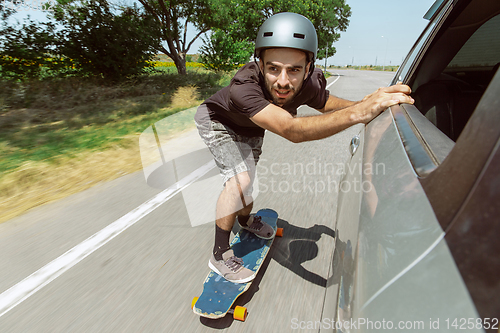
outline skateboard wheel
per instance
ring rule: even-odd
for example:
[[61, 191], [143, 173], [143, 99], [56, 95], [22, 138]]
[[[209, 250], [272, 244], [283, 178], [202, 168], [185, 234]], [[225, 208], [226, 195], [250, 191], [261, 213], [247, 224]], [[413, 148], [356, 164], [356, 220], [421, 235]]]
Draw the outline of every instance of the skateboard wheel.
[[191, 304], [191, 309], [193, 309], [195, 304], [196, 304], [197, 300], [198, 302], [199, 297], [194, 297]]
[[247, 310], [245, 307], [237, 306], [236, 306], [234, 310], [233, 317], [234, 319], [242, 321], [245, 321], [247, 314]]
[[276, 232], [276, 236], [278, 237], [282, 237], [283, 235], [283, 228], [277, 228]]

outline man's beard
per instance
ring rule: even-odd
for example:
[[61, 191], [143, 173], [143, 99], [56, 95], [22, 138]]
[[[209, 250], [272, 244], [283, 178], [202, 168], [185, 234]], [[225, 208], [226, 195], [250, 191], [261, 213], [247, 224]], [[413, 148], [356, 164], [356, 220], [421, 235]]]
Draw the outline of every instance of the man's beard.
[[[302, 85], [302, 84], [297, 88], [293, 87], [292, 85], [288, 84], [286, 86], [282, 86], [276, 83], [274, 85], [270, 85], [267, 81], [266, 86], [268, 91], [270, 94], [274, 104], [280, 106], [282, 106], [292, 101], [295, 97], [297, 93], [300, 89]], [[280, 97], [276, 95], [275, 90], [281, 91], [285, 90], [290, 92], [288, 96], [284, 98], [280, 98]]]

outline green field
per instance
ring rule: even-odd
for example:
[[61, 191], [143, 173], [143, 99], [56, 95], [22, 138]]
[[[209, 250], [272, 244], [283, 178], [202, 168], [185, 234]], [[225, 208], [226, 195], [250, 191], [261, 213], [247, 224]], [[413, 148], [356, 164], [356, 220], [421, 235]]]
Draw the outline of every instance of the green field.
[[[220, 74], [209, 72], [200, 68], [190, 68], [185, 76], [177, 75], [175, 68], [165, 66], [162, 70], [115, 84], [110, 84], [102, 80], [76, 77], [28, 81], [24, 82], [0, 81], [0, 184], [0, 222], [30, 208], [56, 199], [130, 172], [139, 170], [142, 166], [138, 149], [138, 136], [149, 126], [159, 120], [197, 105], [227, 84], [234, 73]], [[193, 125], [193, 112], [177, 119], [185, 119], [173, 125], [172, 132], [181, 131]]]

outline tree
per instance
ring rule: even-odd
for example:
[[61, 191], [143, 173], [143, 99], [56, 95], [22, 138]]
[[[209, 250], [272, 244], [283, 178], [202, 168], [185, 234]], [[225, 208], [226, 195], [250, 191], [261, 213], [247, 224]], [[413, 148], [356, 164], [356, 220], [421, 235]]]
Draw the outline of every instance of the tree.
[[[328, 54], [332, 55], [336, 52], [332, 44], [340, 38], [339, 31], [345, 31], [349, 22], [348, 19], [351, 15], [350, 8], [343, 0], [139, 0], [147, 12], [155, 18], [161, 28], [161, 38], [167, 44], [167, 48], [160, 46], [159, 50], [172, 58], [180, 74], [186, 74], [185, 59], [186, 55], [195, 40], [208, 31], [220, 29], [236, 41], [254, 41], [258, 28], [267, 18], [276, 13], [289, 11], [301, 14], [309, 18], [317, 29], [319, 42], [319, 58], [324, 57], [325, 50], [328, 44]], [[187, 40], [188, 23], [192, 23], [198, 32], [192, 40]]]
[[209, 68], [228, 70], [236, 67], [234, 65], [248, 60], [251, 53], [251, 42], [255, 40], [259, 28], [266, 19], [275, 14], [287, 11], [298, 13], [308, 17], [316, 28], [318, 36], [318, 59], [324, 58], [327, 46], [330, 57], [336, 52], [332, 44], [340, 38], [339, 31], [345, 31], [349, 22], [348, 19], [351, 14], [349, 6], [345, 4], [345, 0], [313, 0], [309, 1], [299, 0], [276, 0], [272, 1], [252, 0], [230, 0], [231, 10], [228, 17], [228, 21], [224, 26], [211, 35], [210, 39], [204, 39], [204, 46], [200, 49]]
[[60, 52], [71, 59], [77, 68], [94, 75], [101, 75], [107, 79], [118, 80], [124, 77], [140, 73], [144, 68], [149, 66], [148, 61], [152, 59], [160, 43], [155, 31], [157, 31], [154, 20], [150, 17], [142, 15], [137, 8], [122, 8], [122, 12], [117, 15], [112, 13], [110, 6], [106, 0], [91, 0], [80, 5], [72, 3], [71, 7], [60, 5], [53, 16], [62, 26]]
[[300, 14], [310, 19], [316, 29], [318, 36], [318, 59], [325, 58], [325, 51], [328, 45], [328, 53], [331, 57], [336, 51], [332, 44], [340, 38], [339, 32], [346, 30], [349, 23], [349, 18], [351, 15], [351, 10], [344, 0], [273, 0], [269, 1], [257, 0], [231, 0], [230, 22], [225, 25], [223, 30], [235, 40], [249, 38], [254, 42], [258, 29], [266, 19], [275, 14], [282, 12], [292, 12]]
[[[319, 58], [324, 57], [324, 52], [328, 45], [328, 55], [334, 55], [335, 49], [331, 44], [339, 39], [339, 31], [345, 31], [349, 22], [348, 19], [351, 15], [350, 8], [343, 0], [138, 0], [143, 6], [146, 13], [156, 21], [157, 30], [149, 30], [144, 36], [156, 37], [163, 42], [155, 47], [157, 51], [164, 53], [173, 60], [180, 74], [186, 74], [186, 55], [196, 39], [205, 33], [219, 29], [223, 31], [235, 41], [245, 40], [254, 41], [258, 28], [267, 18], [276, 13], [288, 11], [299, 13], [309, 18], [317, 29], [319, 40]], [[191, 23], [198, 32], [190, 41], [187, 37], [187, 30]], [[82, 0], [57, 0], [67, 8], [73, 2]], [[56, 7], [56, 13], [60, 10]]]
[[204, 39], [204, 44], [201, 48], [201, 61], [206, 68], [218, 71], [230, 71], [249, 61], [254, 49], [253, 43], [249, 42], [248, 38], [243, 40], [236, 40], [221, 30], [217, 30], [211, 34], [209, 39]]
[[8, 16], [4, 12], [3, 19], [4, 21], [0, 30], [0, 46], [1, 52], [0, 61], [0, 65], [2, 69], [2, 77], [14, 79], [22, 79], [38, 78], [45, 69], [57, 71], [63, 69], [66, 65], [57, 50], [56, 46], [59, 40], [54, 23], [43, 23], [39, 24], [29, 19], [25, 19], [23, 24], [19, 27], [8, 26], [6, 23]]
[[[174, 62], [177, 68], [179, 74], [186, 74], [186, 55], [195, 40], [205, 33], [212, 29], [220, 28], [228, 21], [228, 13], [231, 8], [223, 3], [227, 3], [231, 0], [138, 0], [144, 7], [148, 14], [152, 15], [158, 23], [162, 40], [167, 44], [166, 49], [162, 44], [158, 50], [169, 56]], [[190, 22], [198, 32], [192, 40], [188, 41], [187, 36], [187, 30]]]

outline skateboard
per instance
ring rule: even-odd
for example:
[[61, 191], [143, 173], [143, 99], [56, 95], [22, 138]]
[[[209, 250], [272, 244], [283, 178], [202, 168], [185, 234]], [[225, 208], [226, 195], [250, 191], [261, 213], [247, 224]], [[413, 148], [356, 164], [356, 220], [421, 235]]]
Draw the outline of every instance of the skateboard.
[[[194, 297], [191, 306], [194, 313], [200, 316], [213, 319], [223, 318], [227, 313], [233, 314], [233, 318], [244, 322], [248, 313], [246, 307], [237, 306], [232, 310], [232, 306], [237, 298], [242, 294], [249, 289], [253, 281], [246, 283], [237, 283], [229, 282], [213, 271], [210, 271], [205, 280], [202, 294], [198, 297]], [[244, 266], [256, 272], [257, 273], [265, 259], [274, 240], [274, 238], [267, 240], [262, 239], [242, 228], [235, 236], [230, 245], [236, 256], [242, 258], [244, 262]], [[274, 210], [268, 209], [261, 209], [254, 215], [261, 216], [262, 220], [271, 226], [275, 231], [275, 236], [281, 237], [283, 232], [283, 228], [277, 228], [277, 221], [278, 215]]]

